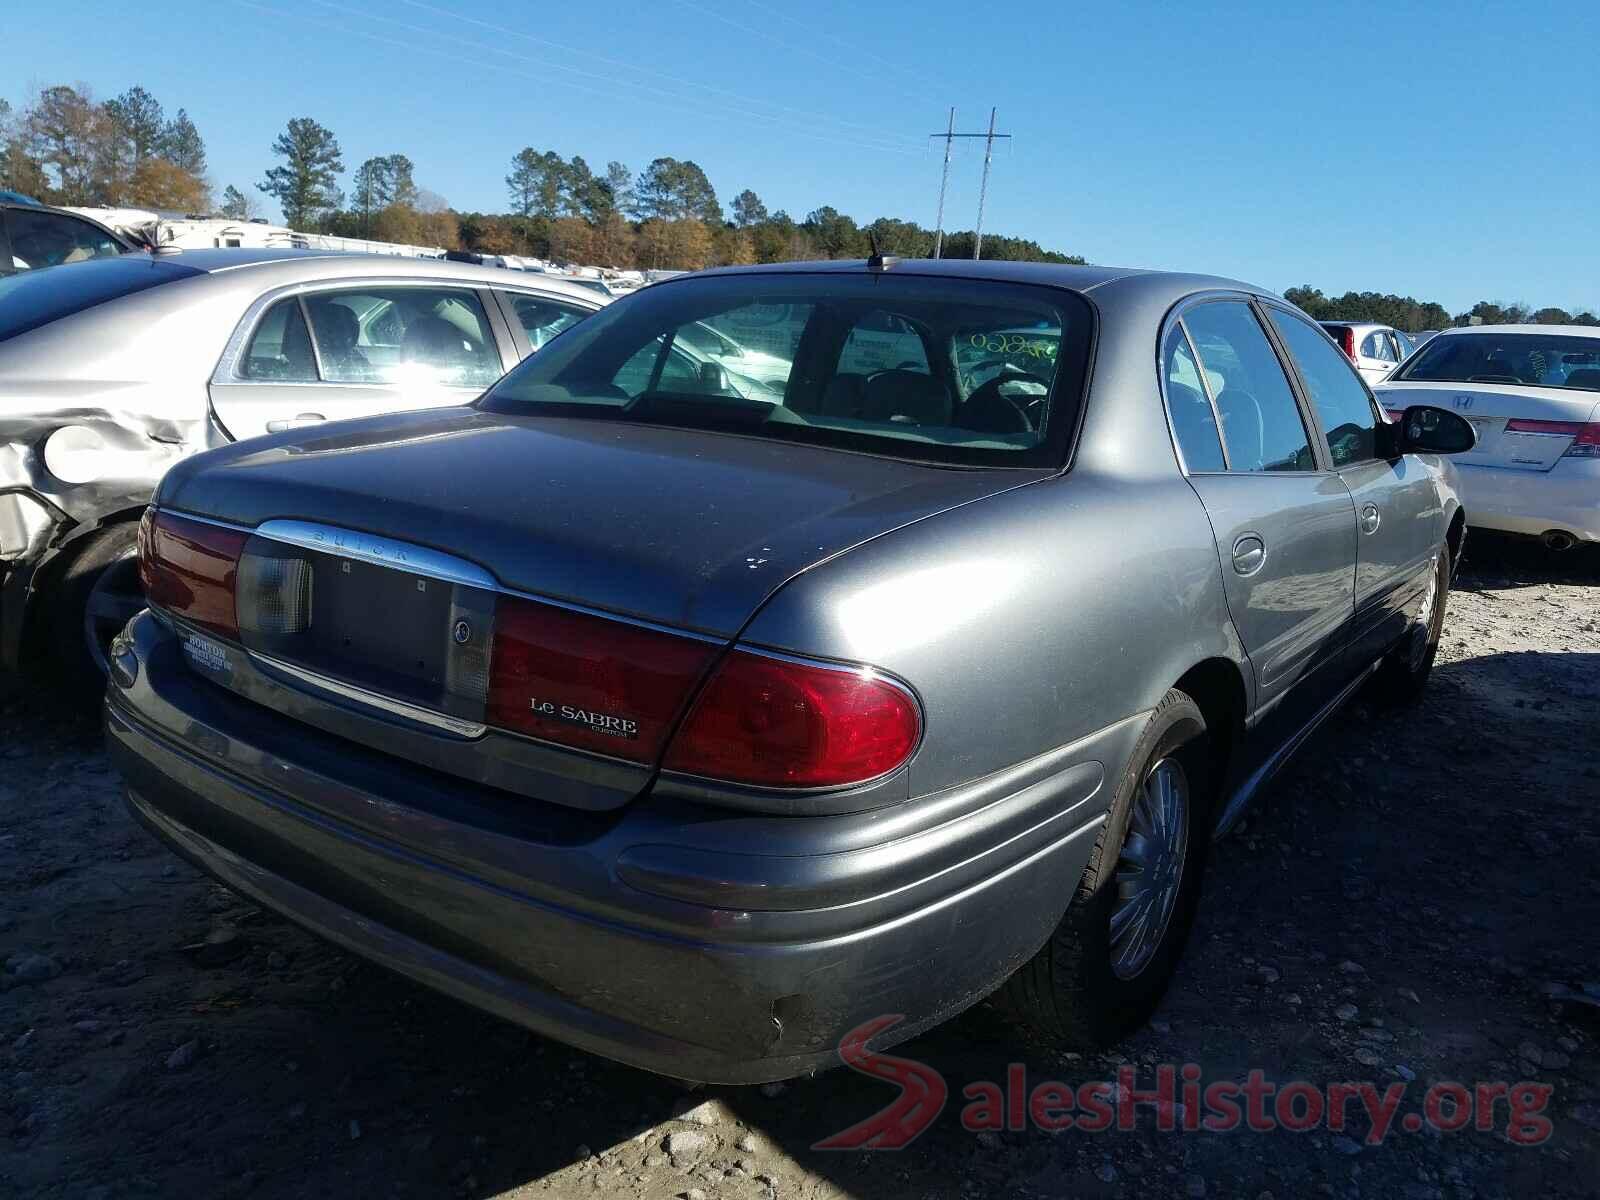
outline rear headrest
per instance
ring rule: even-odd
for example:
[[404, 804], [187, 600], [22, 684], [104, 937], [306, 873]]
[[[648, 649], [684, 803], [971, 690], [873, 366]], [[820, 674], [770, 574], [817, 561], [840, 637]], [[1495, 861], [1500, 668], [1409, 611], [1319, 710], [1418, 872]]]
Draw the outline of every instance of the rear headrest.
[[1569, 373], [1565, 381], [1565, 386], [1595, 389], [1600, 389], [1600, 369], [1586, 368]]

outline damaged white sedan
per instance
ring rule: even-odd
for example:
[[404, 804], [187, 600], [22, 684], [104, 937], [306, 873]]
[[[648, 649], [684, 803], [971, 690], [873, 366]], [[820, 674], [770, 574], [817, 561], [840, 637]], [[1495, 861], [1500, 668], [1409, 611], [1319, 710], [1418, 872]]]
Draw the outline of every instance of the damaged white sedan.
[[546, 276], [518, 274], [454, 262], [308, 251], [232, 249], [125, 255], [0, 278], [0, 666], [13, 669], [48, 663], [52, 681], [99, 690], [109, 640], [142, 605], [134, 561], [137, 519], [166, 468], [193, 453], [235, 440], [329, 420], [470, 402], [514, 364], [605, 303], [596, 293]]

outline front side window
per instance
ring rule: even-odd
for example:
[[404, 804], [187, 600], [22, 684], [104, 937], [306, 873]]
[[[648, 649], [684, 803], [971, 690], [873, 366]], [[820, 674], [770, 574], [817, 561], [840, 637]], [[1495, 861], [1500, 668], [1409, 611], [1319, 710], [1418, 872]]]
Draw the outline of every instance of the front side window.
[[519, 324], [527, 335], [532, 351], [537, 351], [557, 335], [589, 314], [591, 310], [568, 303], [531, 295], [515, 293], [503, 293], [510, 302]]
[[313, 350], [298, 298], [289, 296], [272, 306], [261, 319], [240, 364], [238, 374], [246, 379], [284, 382], [315, 382], [318, 378]]
[[1192, 472], [1220, 472], [1226, 466], [1213, 410], [1207, 392], [1207, 384], [1202, 380], [1181, 325], [1173, 325], [1164, 343], [1162, 357], [1165, 388], [1172, 424], [1186, 468]]
[[1496, 383], [1600, 391], [1600, 337], [1528, 333], [1453, 333], [1429, 339], [1407, 362], [1394, 378], [1422, 382]]
[[499, 354], [478, 296], [472, 290], [423, 287], [388, 287], [309, 293], [303, 297], [322, 377], [327, 382], [362, 384], [483, 388], [496, 380], [502, 371]]
[[1282, 310], [1269, 307], [1270, 316], [1296, 364], [1326, 437], [1334, 469], [1370, 459], [1375, 456], [1374, 439], [1378, 418], [1369, 394], [1347, 359], [1312, 325]]
[[4, 213], [10, 239], [14, 266], [18, 269], [33, 269], [116, 256], [124, 252], [123, 245], [104, 230], [85, 220], [48, 210], [32, 211], [11, 208]]
[[[1086, 302], [1068, 291], [1005, 283], [863, 272], [718, 275], [656, 286], [585, 321], [549, 348], [514, 370], [480, 402], [495, 411], [549, 413], [709, 429], [934, 461], [1019, 466], [1060, 465], [1074, 426], [1087, 360], [1092, 318]], [[982, 373], [973, 370], [978, 353], [1002, 366]]]
[[1305, 425], [1282, 365], [1250, 307], [1240, 300], [1202, 303], [1182, 315], [1218, 412], [1231, 471], [1296, 472], [1317, 469]]

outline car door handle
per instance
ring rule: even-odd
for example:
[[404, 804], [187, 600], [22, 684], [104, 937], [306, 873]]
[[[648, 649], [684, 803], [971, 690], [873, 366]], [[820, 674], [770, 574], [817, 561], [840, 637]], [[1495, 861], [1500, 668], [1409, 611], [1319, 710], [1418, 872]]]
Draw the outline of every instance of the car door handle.
[[1234, 569], [1240, 576], [1250, 576], [1260, 570], [1264, 563], [1266, 551], [1264, 540], [1257, 534], [1246, 534], [1239, 537], [1234, 543], [1232, 557]]
[[278, 432], [324, 422], [328, 419], [323, 414], [317, 413], [302, 413], [293, 418], [272, 420], [268, 421], [266, 427], [269, 432]]
[[1379, 527], [1381, 520], [1379, 509], [1375, 504], [1368, 503], [1363, 506], [1360, 516], [1360, 522], [1363, 532], [1370, 534], [1375, 533]]

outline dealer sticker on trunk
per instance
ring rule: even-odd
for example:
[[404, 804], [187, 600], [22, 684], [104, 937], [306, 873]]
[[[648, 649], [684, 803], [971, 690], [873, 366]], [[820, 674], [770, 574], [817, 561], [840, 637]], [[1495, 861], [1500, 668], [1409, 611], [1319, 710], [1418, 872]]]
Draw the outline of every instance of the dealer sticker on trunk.
[[201, 635], [185, 632], [182, 645], [185, 654], [193, 665], [201, 669], [216, 673], [226, 673], [231, 671], [231, 662], [226, 647]]

